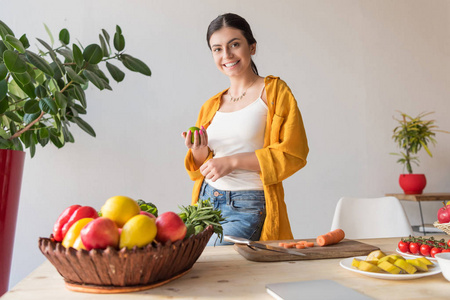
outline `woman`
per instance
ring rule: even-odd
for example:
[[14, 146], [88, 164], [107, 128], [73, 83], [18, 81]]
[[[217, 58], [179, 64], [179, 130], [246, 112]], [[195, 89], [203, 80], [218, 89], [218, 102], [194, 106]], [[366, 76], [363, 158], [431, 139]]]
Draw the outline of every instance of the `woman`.
[[294, 97], [285, 82], [274, 76], [260, 77], [252, 58], [256, 51], [256, 41], [246, 20], [235, 14], [228, 13], [218, 17], [208, 26], [207, 41], [217, 68], [229, 78], [231, 86], [208, 100], [201, 108], [196, 125], [201, 130], [193, 132], [195, 142], [191, 143], [191, 131], [182, 134], [188, 150], [185, 160], [185, 166], [191, 179], [195, 181], [192, 197], [192, 203], [209, 198], [215, 207], [221, 210], [227, 222], [223, 226], [224, 234], [242, 237], [252, 240], [276, 240], [293, 238], [285, 205], [282, 181], [306, 165], [308, 149], [306, 136], [301, 115]]

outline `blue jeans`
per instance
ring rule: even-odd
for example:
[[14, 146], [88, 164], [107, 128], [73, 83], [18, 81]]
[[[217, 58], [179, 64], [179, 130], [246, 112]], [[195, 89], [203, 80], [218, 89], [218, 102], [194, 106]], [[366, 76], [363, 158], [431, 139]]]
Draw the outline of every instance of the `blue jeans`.
[[[203, 181], [199, 197], [199, 200], [205, 200], [210, 199], [211, 203], [215, 209], [220, 209], [225, 220], [222, 224], [223, 230], [223, 234], [245, 238], [251, 240], [259, 240], [264, 222], [266, 214], [264, 192], [263, 190], [233, 191], [227, 191], [215, 189]], [[221, 241], [215, 233], [208, 242], [208, 246], [219, 245], [231, 245], [232, 243]]]

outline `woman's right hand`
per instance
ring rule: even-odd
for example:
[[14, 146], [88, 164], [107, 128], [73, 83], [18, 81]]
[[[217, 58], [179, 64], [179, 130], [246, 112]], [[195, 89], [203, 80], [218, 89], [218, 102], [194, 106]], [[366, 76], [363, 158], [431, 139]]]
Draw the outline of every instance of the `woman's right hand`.
[[[208, 144], [208, 138], [206, 130], [202, 125], [200, 130], [193, 133], [189, 130], [186, 132], [181, 133], [183, 138], [184, 138], [186, 147], [193, 150], [195, 152], [198, 150], [207, 150]], [[192, 143], [192, 134], [194, 134], [194, 143]], [[205, 148], [207, 149], [202, 149]]]

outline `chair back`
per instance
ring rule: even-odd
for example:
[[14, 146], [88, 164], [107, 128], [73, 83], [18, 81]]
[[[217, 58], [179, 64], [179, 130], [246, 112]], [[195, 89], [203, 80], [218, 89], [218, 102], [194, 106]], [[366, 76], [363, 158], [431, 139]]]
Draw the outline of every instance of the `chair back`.
[[399, 200], [394, 197], [366, 198], [360, 198], [342, 197], [337, 204], [333, 220], [331, 230], [339, 228], [345, 231], [346, 238], [353, 239], [376, 238], [401, 237], [406, 237], [413, 234], [413, 232], [407, 216]]

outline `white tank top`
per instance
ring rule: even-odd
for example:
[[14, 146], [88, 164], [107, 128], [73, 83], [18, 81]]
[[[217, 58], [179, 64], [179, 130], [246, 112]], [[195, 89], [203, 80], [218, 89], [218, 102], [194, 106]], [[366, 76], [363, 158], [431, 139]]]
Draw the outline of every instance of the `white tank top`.
[[[215, 158], [233, 155], [239, 153], [252, 152], [263, 147], [264, 143], [264, 135], [268, 108], [264, 101], [260, 97], [252, 103], [240, 110], [232, 112], [223, 112], [217, 111], [210, 125], [207, 129], [208, 139], [208, 146], [213, 152]], [[237, 169], [212, 183], [209, 179], [204, 179], [208, 184], [217, 189], [234, 191], [243, 190], [263, 190], [263, 185], [258, 171], [256, 171]]]

